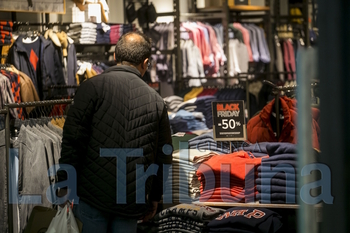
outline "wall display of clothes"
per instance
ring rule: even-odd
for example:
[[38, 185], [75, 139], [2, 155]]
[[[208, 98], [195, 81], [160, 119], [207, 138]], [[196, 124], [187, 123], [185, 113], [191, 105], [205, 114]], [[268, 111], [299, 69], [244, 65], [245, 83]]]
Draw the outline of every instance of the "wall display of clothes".
[[253, 24], [246, 24], [234, 23], [229, 25], [229, 50], [230, 64], [228, 64], [229, 74], [230, 76], [234, 76], [240, 73], [247, 73], [249, 70], [249, 62], [253, 62], [266, 64], [271, 62], [270, 54], [265, 35], [264, 29]]
[[152, 82], [166, 82], [171, 83], [175, 78], [175, 72], [173, 55], [169, 54], [161, 54], [161, 52], [157, 53], [157, 51], [170, 50], [174, 49], [175, 44], [174, 41], [174, 22], [168, 23], [155, 23], [149, 31], [144, 29], [145, 34], [149, 36], [152, 40], [152, 47], [153, 53], [151, 59], [150, 75]]
[[[20, 33], [9, 50], [7, 57], [6, 62], [13, 65], [18, 70], [26, 74], [32, 81], [39, 96], [40, 100], [47, 99], [48, 95], [47, 90], [50, 85], [76, 85], [75, 79], [76, 67], [76, 54], [73, 42], [63, 31], [59, 32], [54, 32], [49, 29], [44, 34], [44, 36], [37, 34], [30, 36], [27, 34]], [[55, 90], [53, 94], [67, 95], [66, 90]]]
[[296, 58], [300, 44], [300, 41], [296, 40], [288, 39], [280, 39], [276, 36], [275, 35], [274, 49], [276, 61], [275, 59], [275, 69], [279, 72], [289, 72], [285, 75], [286, 74], [280, 74], [278, 78], [282, 81], [289, 80], [287, 81], [296, 80]]
[[[219, 77], [223, 75], [220, 72], [220, 68], [227, 60], [226, 56], [223, 50], [223, 28], [221, 24], [213, 25], [197, 21], [195, 22], [182, 22], [180, 26], [180, 37], [182, 41], [180, 43], [182, 54], [182, 77]], [[200, 82], [197, 83], [190, 86], [199, 86]]]
[[135, 25], [129, 24], [117, 24], [109, 25], [105, 23], [95, 23], [85, 22], [83, 23], [71, 23], [68, 30], [67, 35], [73, 39], [75, 44], [116, 44], [116, 43], [122, 35], [130, 31], [135, 31]]

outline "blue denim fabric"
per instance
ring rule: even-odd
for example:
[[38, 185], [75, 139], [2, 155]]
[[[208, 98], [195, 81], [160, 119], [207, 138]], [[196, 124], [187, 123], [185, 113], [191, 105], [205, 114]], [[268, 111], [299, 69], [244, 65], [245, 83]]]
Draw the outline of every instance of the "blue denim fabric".
[[73, 205], [73, 212], [75, 217], [81, 221], [83, 225], [82, 233], [97, 233], [95, 232], [104, 233], [133, 233], [137, 233], [137, 219], [132, 219], [115, 216], [111, 215], [112, 214], [105, 213], [91, 206], [85, 202], [80, 199], [78, 204]]

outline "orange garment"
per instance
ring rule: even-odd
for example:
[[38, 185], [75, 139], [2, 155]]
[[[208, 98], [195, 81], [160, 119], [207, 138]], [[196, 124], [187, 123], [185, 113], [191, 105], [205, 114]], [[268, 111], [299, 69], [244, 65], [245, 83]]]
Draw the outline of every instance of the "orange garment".
[[[234, 153], [221, 155], [214, 155], [207, 161], [202, 163], [197, 170], [197, 174], [198, 178], [201, 183], [200, 190], [201, 194], [200, 201], [213, 201], [217, 202], [220, 201], [222, 196], [233, 201], [243, 201], [247, 198], [246, 194], [250, 194], [253, 195], [257, 193], [254, 183], [254, 181], [257, 176], [257, 172], [256, 168], [261, 164], [261, 157], [257, 158], [245, 151], [239, 151]], [[222, 187], [222, 183], [221, 180], [226, 180], [230, 187]], [[253, 179], [247, 180], [249, 187], [246, 187], [246, 177]], [[227, 176], [222, 177], [223, 173]], [[215, 187], [214, 189], [210, 189], [210, 187]], [[230, 180], [227, 180], [228, 176]], [[251, 174], [247, 176], [246, 174]]]
[[[297, 117], [297, 109], [296, 107], [297, 101], [284, 96], [279, 98], [280, 100], [280, 107], [284, 110], [280, 113], [284, 115], [284, 121], [282, 127], [279, 138], [276, 137], [273, 131], [270, 118], [275, 107], [275, 100], [273, 100], [263, 108], [263, 109], [260, 113], [249, 120], [247, 126], [247, 131], [248, 141], [252, 143], [261, 142], [287, 142], [297, 144], [297, 129], [296, 125]], [[320, 129], [318, 124], [314, 118], [312, 120], [312, 139], [313, 147], [318, 150], [320, 149], [319, 140]]]

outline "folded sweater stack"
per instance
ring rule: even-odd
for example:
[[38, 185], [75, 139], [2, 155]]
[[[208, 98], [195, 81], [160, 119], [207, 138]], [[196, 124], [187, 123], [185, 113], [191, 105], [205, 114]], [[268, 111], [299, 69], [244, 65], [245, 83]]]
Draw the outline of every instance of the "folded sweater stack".
[[74, 43], [87, 44], [93, 44], [96, 42], [97, 32], [96, 33], [97, 24], [86, 22], [84, 23], [74, 23], [70, 24], [68, 33], [66, 34], [74, 40]]

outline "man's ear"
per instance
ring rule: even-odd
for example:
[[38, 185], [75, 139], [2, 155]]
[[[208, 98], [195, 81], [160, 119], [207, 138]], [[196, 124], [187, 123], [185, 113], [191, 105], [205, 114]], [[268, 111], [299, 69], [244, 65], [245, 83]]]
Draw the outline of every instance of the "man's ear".
[[142, 66], [143, 70], [145, 67], [147, 70], [148, 64], [148, 60], [150, 59], [146, 58], [143, 63], [143, 68]]
[[116, 62], [116, 57], [114, 52], [114, 59]]

